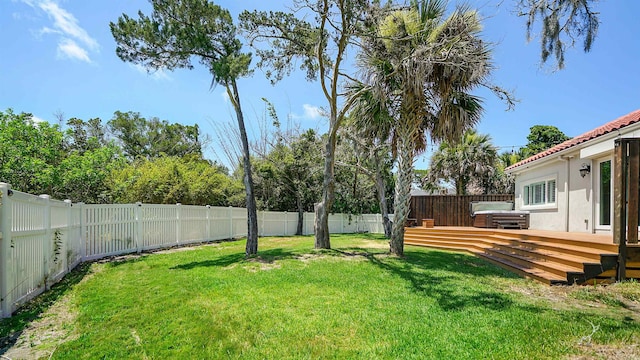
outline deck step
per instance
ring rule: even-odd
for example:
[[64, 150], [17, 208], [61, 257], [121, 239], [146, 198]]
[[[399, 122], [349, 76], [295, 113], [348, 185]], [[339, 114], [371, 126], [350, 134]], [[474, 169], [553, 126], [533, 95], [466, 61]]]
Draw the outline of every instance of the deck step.
[[583, 283], [615, 268], [617, 257], [617, 249], [616, 245], [603, 242], [592, 242], [581, 240], [575, 234], [569, 239], [556, 238], [551, 236], [540, 236], [522, 232], [493, 231], [488, 229], [463, 228], [465, 229], [423, 228], [406, 228], [405, 237], [405, 244], [457, 251], [465, 251], [485, 259], [522, 276], [532, 278], [547, 284], [562, 284]]
[[536, 268], [527, 268], [503, 258], [495, 257], [485, 254], [479, 254], [480, 257], [517, 274], [524, 277], [529, 278], [551, 285], [563, 285], [567, 284], [567, 279], [565, 277]]
[[576, 274], [585, 275], [581, 266], [571, 266], [551, 261], [547, 261], [543, 259], [538, 259], [526, 256], [523, 256], [507, 252], [494, 249], [490, 249], [488, 253], [496, 257], [504, 258], [514, 263], [519, 264], [526, 268], [534, 268], [542, 270], [562, 276], [567, 277], [567, 274]]

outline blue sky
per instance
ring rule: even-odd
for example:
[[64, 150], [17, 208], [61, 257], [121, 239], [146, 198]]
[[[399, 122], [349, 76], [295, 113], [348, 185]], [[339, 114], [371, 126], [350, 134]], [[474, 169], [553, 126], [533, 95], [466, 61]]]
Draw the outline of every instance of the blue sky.
[[[141, 9], [148, 14], [150, 6], [146, 0], [0, 0], [0, 108], [28, 112], [43, 120], [55, 121], [54, 113], [61, 112], [67, 117], [111, 119], [115, 111], [136, 111], [147, 117], [154, 117], [186, 124], [199, 124], [202, 131], [215, 139], [215, 124], [236, 123], [221, 86], [210, 90], [210, 78], [207, 70], [199, 65], [194, 69], [148, 74], [142, 69], [121, 61], [115, 54], [115, 43], [110, 33], [109, 22], [114, 21], [123, 13], [133, 15]], [[640, 2], [631, 0], [602, 0], [595, 5], [602, 22], [591, 53], [584, 54], [579, 47], [568, 51], [565, 70], [554, 72], [539, 66], [539, 42], [526, 43], [525, 20], [514, 15], [516, 0], [469, 1], [485, 19], [484, 39], [495, 44], [493, 83], [512, 90], [520, 101], [514, 111], [505, 111], [506, 106], [489, 92], [480, 90], [476, 93], [484, 98], [485, 114], [478, 128], [480, 132], [490, 134], [495, 145], [506, 151], [524, 145], [530, 127], [537, 124], [554, 125], [571, 137], [640, 108], [640, 30], [637, 25]], [[251, 77], [240, 81], [239, 87], [251, 137], [257, 137], [265, 117], [264, 97], [274, 103], [281, 120], [289, 119], [303, 127], [327, 131], [327, 122], [317, 109], [327, 106], [317, 83], [308, 83], [299, 72], [272, 87], [260, 69]], [[270, 1], [227, 0], [215, 2], [236, 14], [244, 8], [283, 9], [291, 1]], [[206, 156], [227, 162], [214, 140]], [[427, 168], [428, 152], [415, 163], [417, 168]]]

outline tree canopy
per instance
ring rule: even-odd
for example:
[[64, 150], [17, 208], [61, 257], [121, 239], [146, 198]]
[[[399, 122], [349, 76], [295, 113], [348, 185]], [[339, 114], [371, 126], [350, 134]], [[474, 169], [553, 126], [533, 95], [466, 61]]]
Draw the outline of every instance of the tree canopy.
[[532, 156], [570, 139], [570, 138], [561, 131], [556, 126], [548, 125], [535, 125], [530, 128], [530, 132], [527, 137], [528, 143], [520, 151], [522, 159]]
[[496, 174], [498, 157], [497, 150], [493, 145], [489, 135], [478, 133], [474, 130], [467, 130], [460, 141], [455, 143], [443, 142], [431, 158], [428, 176], [429, 182], [436, 184], [441, 181], [450, 182], [454, 186], [456, 195], [467, 195], [476, 187], [480, 193], [492, 193], [492, 182]]
[[541, 61], [543, 65], [551, 55], [555, 58], [557, 69], [563, 69], [565, 62], [565, 52], [568, 47], [573, 47], [577, 41], [581, 41], [583, 50], [589, 52], [596, 37], [599, 25], [598, 13], [593, 10], [594, 5], [599, 0], [518, 0], [519, 15], [527, 18], [527, 40], [532, 39], [532, 31], [540, 24]]
[[117, 138], [126, 156], [132, 159], [143, 158], [150, 159], [159, 157], [163, 155], [180, 157], [189, 155], [202, 156], [202, 150], [201, 135], [197, 124], [192, 126], [173, 123], [153, 117], [148, 120], [135, 112], [124, 112], [116, 111], [113, 118], [107, 123], [110, 133]]

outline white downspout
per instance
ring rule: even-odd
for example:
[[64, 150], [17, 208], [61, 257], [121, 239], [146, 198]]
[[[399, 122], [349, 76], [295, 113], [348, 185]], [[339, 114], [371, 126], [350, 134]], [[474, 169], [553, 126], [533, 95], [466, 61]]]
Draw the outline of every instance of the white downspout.
[[561, 155], [561, 156], [557, 157], [561, 160], [566, 162], [566, 167], [565, 190], [565, 205], [566, 203], [565, 212], [565, 231], [569, 233], [569, 226], [570, 204], [570, 161], [574, 156]]

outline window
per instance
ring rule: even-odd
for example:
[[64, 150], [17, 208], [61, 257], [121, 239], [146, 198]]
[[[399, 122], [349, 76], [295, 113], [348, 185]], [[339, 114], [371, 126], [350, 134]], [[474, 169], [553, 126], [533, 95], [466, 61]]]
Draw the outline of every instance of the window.
[[556, 179], [551, 179], [549, 180], [541, 181], [528, 184], [524, 186], [523, 191], [523, 204], [532, 206], [539, 205], [551, 204], [555, 204], [556, 200]]

